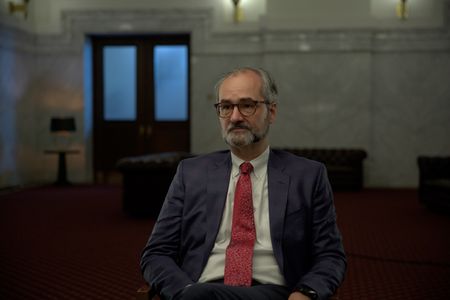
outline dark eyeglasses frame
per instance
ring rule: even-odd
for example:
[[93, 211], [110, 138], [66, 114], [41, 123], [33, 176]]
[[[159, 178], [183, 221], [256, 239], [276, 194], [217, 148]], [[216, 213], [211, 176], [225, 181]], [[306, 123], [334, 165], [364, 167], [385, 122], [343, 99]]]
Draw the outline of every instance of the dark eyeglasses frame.
[[[240, 114], [241, 114], [246, 117], [248, 117], [254, 115], [258, 104], [263, 104], [263, 103], [267, 105], [271, 104], [271, 102], [263, 100], [247, 100], [237, 103], [228, 103], [230, 102], [222, 103], [217, 103], [213, 105], [216, 109], [217, 115], [221, 118], [229, 118], [232, 114], [234, 110], [235, 107], [237, 107]], [[248, 104], [248, 102], [252, 102], [254, 104], [254, 108], [252, 113], [248, 114], [242, 112], [240, 106], [241, 105]], [[224, 116], [223, 117], [220, 113], [220, 107], [222, 104], [226, 104], [232, 106], [232, 109], [231, 109], [229, 114]]]

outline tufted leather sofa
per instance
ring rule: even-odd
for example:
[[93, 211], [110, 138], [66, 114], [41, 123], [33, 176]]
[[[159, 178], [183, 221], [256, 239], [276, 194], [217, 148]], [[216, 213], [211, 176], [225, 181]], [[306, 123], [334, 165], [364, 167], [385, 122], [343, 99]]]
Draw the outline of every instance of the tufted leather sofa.
[[116, 166], [123, 176], [123, 192], [122, 199], [123, 211], [128, 214], [137, 217], [152, 217], [156, 218], [158, 215], [170, 184], [176, 171], [179, 161], [185, 158], [190, 157], [194, 155], [184, 152], [164, 152], [161, 153], [130, 157], [126, 157], [119, 160]]
[[363, 162], [367, 155], [366, 151], [362, 149], [316, 148], [283, 148], [282, 150], [301, 156], [324, 163], [327, 168], [328, 176], [331, 184], [334, 191], [356, 191], [362, 189], [364, 182]]
[[[168, 189], [180, 160], [194, 156], [193, 154], [184, 152], [165, 152], [161, 153], [130, 157], [126, 157], [118, 161], [117, 168], [123, 175], [123, 209], [127, 214], [138, 217], [151, 217], [156, 218], [158, 215]], [[363, 186], [363, 160], [367, 155], [364, 150], [352, 149], [312, 149], [284, 148], [283, 150], [302, 156], [322, 162], [326, 165], [330, 181], [334, 190], [360, 190]]]
[[450, 213], [450, 156], [419, 156], [417, 160], [419, 171], [419, 199], [422, 204], [432, 209]]

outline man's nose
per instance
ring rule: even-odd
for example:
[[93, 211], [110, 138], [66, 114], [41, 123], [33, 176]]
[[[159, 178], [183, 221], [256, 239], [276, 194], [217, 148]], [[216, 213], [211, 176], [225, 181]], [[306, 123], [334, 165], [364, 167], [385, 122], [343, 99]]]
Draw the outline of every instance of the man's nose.
[[243, 116], [240, 112], [237, 105], [233, 107], [233, 110], [231, 115], [230, 116], [230, 121], [234, 122], [243, 120]]

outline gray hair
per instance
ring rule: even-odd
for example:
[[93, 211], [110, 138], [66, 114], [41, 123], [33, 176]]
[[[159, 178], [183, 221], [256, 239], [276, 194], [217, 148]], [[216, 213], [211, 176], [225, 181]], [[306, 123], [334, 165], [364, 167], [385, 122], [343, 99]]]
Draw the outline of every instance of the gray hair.
[[227, 73], [221, 77], [215, 85], [214, 89], [215, 93], [216, 102], [220, 101], [219, 100], [219, 90], [224, 80], [230, 77], [241, 73], [250, 71], [255, 73], [259, 75], [262, 81], [261, 93], [263, 97], [266, 102], [272, 103], [277, 101], [278, 91], [276, 84], [269, 73], [265, 70], [260, 68], [248, 67], [241, 67], [233, 70]]

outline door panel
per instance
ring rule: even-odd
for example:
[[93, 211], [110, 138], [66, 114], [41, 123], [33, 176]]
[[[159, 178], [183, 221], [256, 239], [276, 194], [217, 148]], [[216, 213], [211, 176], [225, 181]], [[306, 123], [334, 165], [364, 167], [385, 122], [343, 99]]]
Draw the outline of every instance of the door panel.
[[154, 48], [154, 71], [155, 93], [155, 113], [154, 117], [155, 121], [186, 121], [188, 118], [188, 103], [187, 99], [188, 95], [188, 63], [188, 47], [185, 45], [156, 45]]
[[137, 83], [137, 46], [133, 45], [119, 45], [117, 46], [107, 46], [103, 47], [103, 79], [103, 119], [106, 121], [136, 121]]
[[190, 151], [189, 88], [189, 35], [151, 35], [147, 36], [103, 37], [93, 37], [94, 54], [94, 173], [114, 171], [117, 161], [123, 157], [170, 151]]

